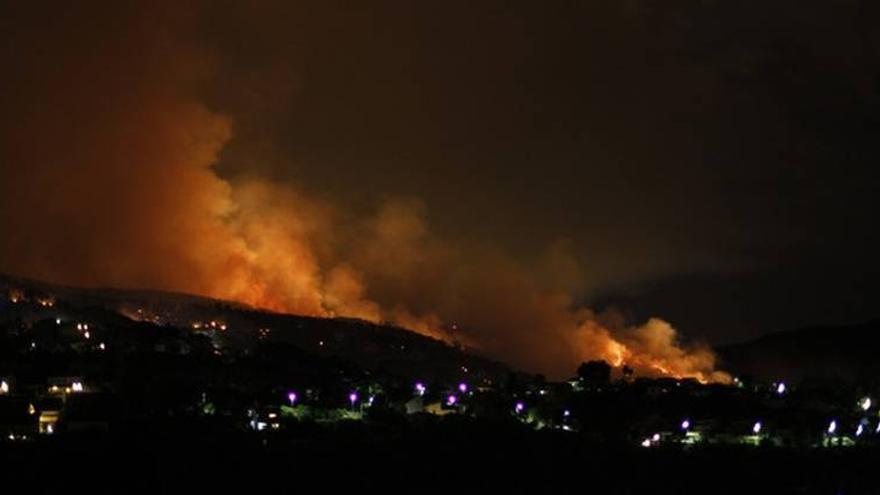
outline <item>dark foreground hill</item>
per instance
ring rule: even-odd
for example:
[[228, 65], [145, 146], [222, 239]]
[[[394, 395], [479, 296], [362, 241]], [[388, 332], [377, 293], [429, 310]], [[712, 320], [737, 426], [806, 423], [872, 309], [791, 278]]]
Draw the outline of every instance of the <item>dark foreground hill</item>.
[[850, 383], [876, 383], [880, 377], [880, 360], [877, 355], [880, 348], [880, 319], [864, 323], [849, 325], [811, 327], [776, 333], [745, 343], [718, 348], [723, 368], [736, 374], [749, 375], [760, 380], [778, 380], [801, 381], [806, 380], [839, 381]]
[[62, 286], [8, 276], [0, 275], [0, 323], [17, 321], [25, 323], [59, 318], [65, 322], [80, 321], [99, 327], [117, 329], [137, 329], [136, 322], [208, 333], [213, 340], [224, 347], [237, 350], [250, 348], [256, 343], [278, 342], [292, 345], [308, 353], [350, 361], [367, 370], [439, 380], [465, 376], [481, 379], [497, 380], [507, 376], [509, 370], [505, 365], [486, 359], [466, 350], [396, 326], [346, 318], [319, 318], [266, 312], [236, 303], [183, 294], [145, 290], [89, 289]]

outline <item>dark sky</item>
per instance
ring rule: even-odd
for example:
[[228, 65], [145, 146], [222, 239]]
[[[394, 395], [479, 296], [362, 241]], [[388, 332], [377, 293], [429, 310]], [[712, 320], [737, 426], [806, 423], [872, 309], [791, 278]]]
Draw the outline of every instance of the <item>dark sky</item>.
[[[174, 157], [180, 133], [147, 131], [209, 120], [213, 144], [201, 150], [231, 184], [257, 175], [294, 188], [348, 218], [367, 216], [388, 199], [416, 200], [434, 236], [445, 244], [502, 251], [528, 270], [549, 251], [570, 253], [581, 269], [560, 268], [575, 299], [598, 308], [615, 307], [636, 321], [660, 315], [690, 336], [716, 342], [742, 340], [767, 331], [814, 323], [854, 321], [878, 316], [877, 166], [880, 118], [880, 4], [872, 0], [613, 0], [540, 2], [487, 0], [479, 2], [150, 2], [131, 8], [108, 2], [3, 4], [4, 104], [3, 192], [9, 200], [0, 227], [27, 231], [8, 205], [32, 205], [21, 191], [35, 184], [60, 188], [64, 179], [25, 170], [70, 156], [87, 171], [92, 159], [148, 171], [127, 163], [130, 151], [145, 164]], [[155, 286], [218, 293], [140, 275], [132, 267], [109, 263], [113, 277], [94, 279], [63, 269], [44, 269], [47, 259], [64, 261], [55, 250], [34, 247], [43, 234], [13, 236], [0, 269], [71, 282]], [[108, 146], [84, 144], [100, 132], [134, 146], [94, 158]], [[33, 219], [56, 231], [67, 213], [40, 205]], [[178, 102], [181, 92], [224, 118], [220, 119]], [[104, 174], [99, 166], [93, 172], [110, 189], [131, 177]], [[96, 237], [105, 246], [116, 243], [115, 227]], [[211, 177], [198, 177], [208, 188], [225, 188]], [[164, 243], [148, 252], [180, 254]], [[177, 236], [194, 225], [183, 221], [171, 230]], [[64, 115], [82, 117], [73, 133]], [[114, 255], [132, 250], [133, 241], [113, 248]], [[168, 148], [160, 154], [144, 132]], [[158, 208], [142, 219], [145, 225], [157, 217]], [[159, 172], [142, 180], [164, 183]], [[126, 127], [134, 114], [143, 125]], [[37, 134], [50, 142], [35, 148]], [[67, 236], [79, 233], [65, 220]], [[82, 266], [99, 271], [100, 260]], [[95, 251], [84, 242], [80, 254]]]
[[[269, 165], [270, 174], [359, 207], [390, 193], [423, 198], [432, 226], [446, 236], [488, 239], [527, 259], [561, 238], [569, 240], [585, 272], [585, 299], [617, 302], [636, 315], [663, 314], [688, 330], [716, 340], [736, 340], [762, 331], [821, 321], [856, 320], [878, 315], [877, 263], [877, 146], [880, 127], [880, 8], [872, 1], [614, 1], [578, 2], [403, 2], [382, 7], [322, 6], [254, 9], [243, 22], [218, 5], [205, 30], [219, 49], [221, 70], [236, 74], [235, 81], [273, 81], [263, 88], [216, 87], [216, 105], [242, 117], [242, 142], [260, 136], [284, 159]], [[286, 81], [284, 103], [278, 106], [277, 80]], [[235, 139], [226, 156], [235, 156]]]

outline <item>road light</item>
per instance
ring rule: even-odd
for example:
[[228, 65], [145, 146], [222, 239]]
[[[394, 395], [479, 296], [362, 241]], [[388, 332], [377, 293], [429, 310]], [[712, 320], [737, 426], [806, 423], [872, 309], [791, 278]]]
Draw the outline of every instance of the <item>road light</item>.
[[779, 395], [783, 395], [786, 391], [786, 386], [784, 382], [780, 382], [777, 386], [776, 389], [776, 393]]
[[467, 392], [468, 388], [467, 384], [463, 382], [458, 385], [458, 390], [463, 394]]
[[522, 402], [517, 402], [515, 406], [515, 412], [518, 414], [522, 413], [524, 411], [525, 407], [524, 403]]
[[358, 399], [358, 396], [356, 392], [351, 392], [348, 397], [352, 407], [354, 407], [354, 406]]
[[295, 405], [296, 402], [298, 398], [296, 393], [294, 392], [289, 392], [287, 397], [289, 402], [291, 406]]
[[422, 382], [418, 382], [415, 384], [415, 388], [417, 395], [422, 396], [424, 396], [426, 392], [426, 387]]
[[827, 433], [831, 435], [832, 435], [836, 432], [837, 428], [837, 424], [836, 420], [832, 420], [829, 425], [827, 429]]
[[690, 428], [691, 424], [690, 420], [686, 419], [682, 421], [681, 425], [681, 429], [685, 431], [686, 431]]
[[855, 433], [855, 436], [858, 437], [862, 435], [864, 431], [864, 426], [861, 424], [859, 424]]
[[755, 435], [761, 434], [760, 433], [762, 429], [762, 423], [759, 421], [753, 425], [752, 430]]
[[454, 406], [457, 402], [457, 398], [456, 396], [451, 394], [447, 398], [447, 405], [450, 406]]
[[860, 407], [865, 411], [868, 411], [871, 407], [872, 406], [872, 402], [871, 398], [867, 397], [861, 401]]
[[8, 393], [10, 388], [8, 382], [4, 380], [0, 382], [0, 393], [4, 394]]

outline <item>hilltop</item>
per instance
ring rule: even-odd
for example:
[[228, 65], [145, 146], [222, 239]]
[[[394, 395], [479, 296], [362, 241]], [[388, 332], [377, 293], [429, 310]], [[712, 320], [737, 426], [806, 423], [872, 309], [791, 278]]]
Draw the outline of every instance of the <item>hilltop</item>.
[[4, 275], [0, 275], [0, 294], [9, 295], [0, 299], [0, 323], [19, 320], [25, 324], [47, 319], [78, 320], [109, 328], [133, 330], [138, 322], [208, 334], [217, 345], [237, 351], [245, 351], [257, 344], [277, 342], [294, 346], [308, 354], [349, 361], [366, 370], [387, 373], [403, 377], [415, 376], [441, 380], [467, 376], [494, 381], [506, 376], [509, 370], [505, 365], [482, 357], [471, 351], [395, 326], [348, 318], [321, 318], [268, 312], [237, 303], [184, 294], [160, 291], [70, 287]]

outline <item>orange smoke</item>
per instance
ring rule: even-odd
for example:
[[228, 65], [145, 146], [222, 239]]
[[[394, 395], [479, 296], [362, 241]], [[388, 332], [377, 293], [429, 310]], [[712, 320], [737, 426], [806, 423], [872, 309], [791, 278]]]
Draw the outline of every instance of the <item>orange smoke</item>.
[[[600, 323], [592, 312], [572, 304], [571, 289], [578, 265], [554, 247], [542, 273], [534, 273], [496, 249], [447, 242], [432, 235], [425, 220], [425, 207], [413, 200], [390, 200], [365, 218], [351, 217], [288, 186], [257, 178], [223, 178], [214, 168], [234, 134], [234, 119], [204, 105], [196, 95], [211, 77], [211, 56], [174, 36], [189, 15], [170, 8], [155, 17], [116, 6], [106, 17], [82, 22], [63, 22], [77, 12], [46, 16], [22, 11], [14, 24], [42, 27], [5, 34], [16, 42], [0, 44], [0, 56], [19, 69], [0, 80], [0, 100], [7, 116], [0, 129], [0, 231], [10, 235], [0, 246], [0, 270], [73, 285], [166, 289], [237, 301], [265, 309], [317, 316], [347, 316], [394, 323], [434, 337], [468, 346], [523, 368], [559, 377], [571, 375], [582, 360], [603, 359], [616, 366], [628, 365], [641, 373], [724, 381], [729, 377], [714, 370], [714, 356], [708, 348], [686, 349], [678, 344], [676, 332], [659, 319], [634, 328], [610, 329]], [[104, 23], [126, 27], [122, 29], [91, 29]]]

